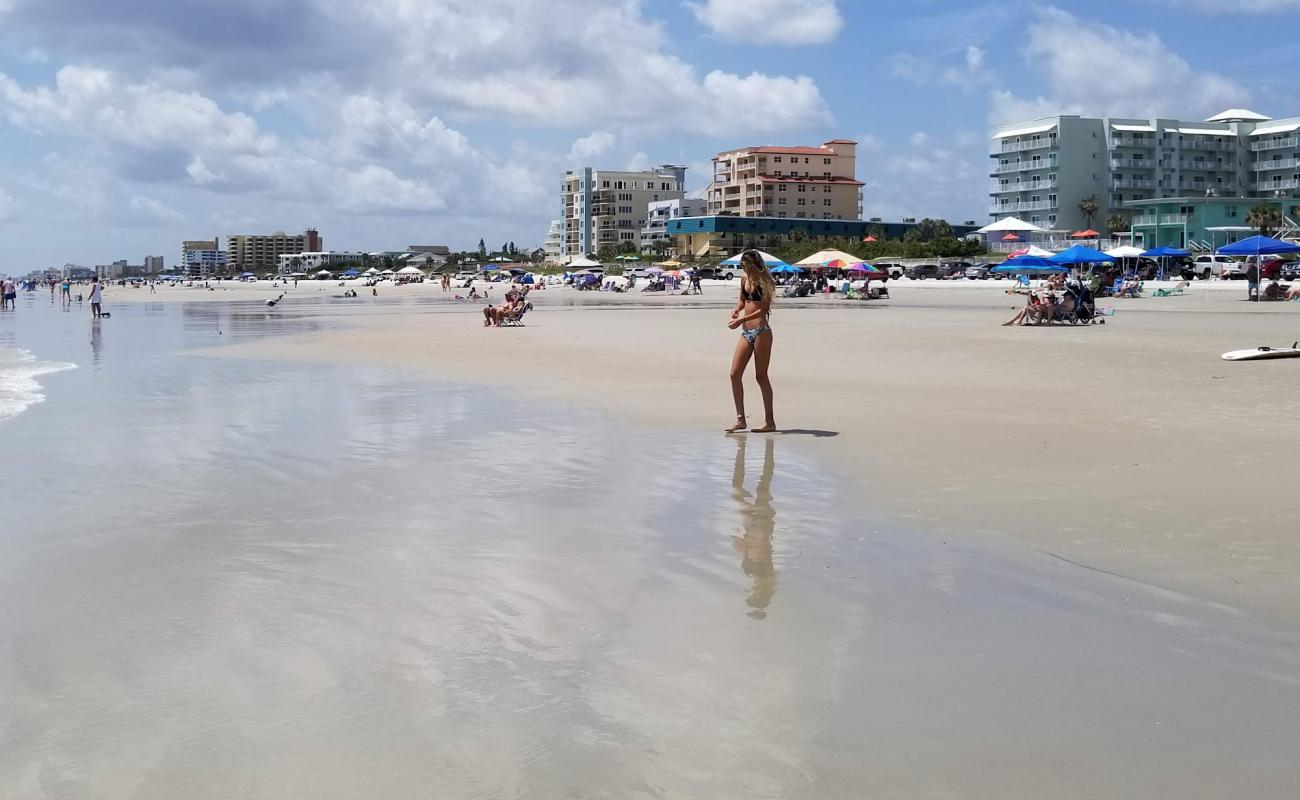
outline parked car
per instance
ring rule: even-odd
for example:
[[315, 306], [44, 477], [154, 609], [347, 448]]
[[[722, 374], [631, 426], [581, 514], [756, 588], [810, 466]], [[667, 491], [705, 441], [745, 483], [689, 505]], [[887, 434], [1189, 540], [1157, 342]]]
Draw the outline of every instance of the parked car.
[[975, 264], [966, 268], [964, 275], [965, 279], [978, 280], [984, 280], [990, 278], [990, 267], [986, 264]]
[[904, 276], [906, 269], [902, 264], [893, 262], [880, 262], [873, 265], [883, 273], [888, 275], [889, 279], [898, 279]]
[[[1191, 272], [1191, 277], [1198, 279], [1209, 279], [1214, 276], [1231, 277], [1224, 272], [1233, 272], [1240, 266], [1239, 262], [1230, 256], [1213, 254], [1196, 255], [1187, 269]], [[1244, 268], [1240, 268], [1241, 273], [1244, 277]], [[1185, 271], [1183, 277], [1188, 277]]]
[[478, 276], [478, 273], [474, 271], [460, 271], [454, 276], [453, 281], [457, 284], [464, 286], [466, 286]]
[[743, 269], [739, 266], [727, 265], [719, 265], [716, 267], [699, 268], [698, 272], [700, 279], [730, 280], [734, 279], [743, 273]]
[[905, 277], [916, 280], [923, 280], [929, 278], [935, 278], [939, 277], [939, 266], [936, 264], [919, 264], [907, 268], [904, 273]]
[[964, 279], [966, 269], [973, 265], [969, 262], [961, 261], [947, 261], [939, 263], [938, 277], [942, 279]]
[[1281, 270], [1281, 274], [1284, 280], [1300, 280], [1300, 260], [1294, 260], [1283, 263]]

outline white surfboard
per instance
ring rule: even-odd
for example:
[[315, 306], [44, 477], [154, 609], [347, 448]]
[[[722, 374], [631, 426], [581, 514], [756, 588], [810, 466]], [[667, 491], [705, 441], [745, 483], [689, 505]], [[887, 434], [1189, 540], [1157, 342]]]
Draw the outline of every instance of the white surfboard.
[[1290, 347], [1276, 348], [1263, 346], [1251, 349], [1231, 351], [1222, 354], [1222, 360], [1238, 361], [1275, 359], [1300, 357], [1300, 341]]

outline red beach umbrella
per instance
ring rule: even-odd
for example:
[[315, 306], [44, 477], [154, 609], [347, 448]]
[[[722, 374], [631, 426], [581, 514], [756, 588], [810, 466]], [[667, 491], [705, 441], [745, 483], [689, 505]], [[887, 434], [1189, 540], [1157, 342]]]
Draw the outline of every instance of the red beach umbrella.
[[1013, 232], [1009, 232], [1002, 237], [1002, 241], [1013, 242], [1020, 241], [1020, 237]]
[[864, 237], [863, 242], [868, 243], [874, 243], [878, 241], [877, 238], [871, 235], [867, 235], [869, 236]]
[[1072, 233], [1072, 238], [1095, 238], [1099, 236], [1099, 232], [1089, 229], [1085, 230]]

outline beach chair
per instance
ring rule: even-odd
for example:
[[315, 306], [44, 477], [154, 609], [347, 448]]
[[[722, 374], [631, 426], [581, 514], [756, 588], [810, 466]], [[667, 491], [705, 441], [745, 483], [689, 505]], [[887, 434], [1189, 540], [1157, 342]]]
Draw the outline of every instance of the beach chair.
[[1118, 276], [1111, 287], [1107, 287], [1106, 292], [1111, 296], [1117, 297], [1121, 295], [1123, 291], [1125, 282], [1124, 278]]
[[1153, 297], [1165, 297], [1183, 294], [1185, 289], [1189, 287], [1190, 283], [1184, 280], [1170, 289], [1156, 289], [1153, 293]]
[[525, 327], [524, 317], [533, 307], [531, 302], [526, 302], [518, 312], [502, 317], [501, 322], [501, 327]]

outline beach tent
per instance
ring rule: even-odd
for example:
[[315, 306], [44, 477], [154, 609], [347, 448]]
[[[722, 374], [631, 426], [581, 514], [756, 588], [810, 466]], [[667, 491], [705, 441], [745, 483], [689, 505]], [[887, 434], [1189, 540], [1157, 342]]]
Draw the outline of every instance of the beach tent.
[[1190, 255], [1189, 251], [1175, 248], [1168, 246], [1162, 246], [1149, 250], [1145, 251], [1140, 254], [1143, 257], [1153, 258], [1176, 257], [1185, 257]]
[[406, 266], [399, 270], [398, 270], [396, 274], [401, 275], [424, 275], [424, 272], [413, 266]]
[[1041, 247], [1034, 245], [1029, 246], [1013, 252], [1008, 255], [1008, 259], [1023, 256], [1035, 256], [1045, 258], [1054, 255], [1053, 251], [1047, 250]]
[[1113, 257], [1093, 248], [1082, 245], [1075, 245], [1049, 258], [1051, 262], [1063, 265], [1075, 265], [1107, 263], [1114, 261]]
[[1008, 217], [985, 226], [976, 231], [980, 234], [997, 233], [1001, 233], [1010, 231], [1019, 232], [1040, 232], [1044, 230], [1038, 226], [1014, 217]]
[[570, 261], [567, 266], [571, 268], [576, 268], [580, 269], [585, 268], [602, 266], [600, 262], [584, 257], [577, 257]]
[[1106, 255], [1116, 259], [1136, 258], [1145, 255], [1144, 251], [1140, 248], [1129, 245], [1124, 245], [1105, 251]]
[[328, 270], [324, 270], [322, 269], [313, 274], [317, 277], [328, 277], [332, 275]]
[[1046, 258], [1037, 256], [1021, 256], [1014, 258], [1010, 258], [1002, 264], [994, 267], [992, 271], [1005, 274], [1021, 274], [1025, 275], [1059, 273], [1069, 272], [1069, 268]]
[[367, 270], [362, 274], [365, 276], [374, 276], [380, 274], [378, 270], [372, 267]]
[[1294, 253], [1300, 253], [1300, 245], [1277, 239], [1258, 235], [1218, 248], [1217, 253], [1227, 255], [1274, 255]]
[[817, 252], [797, 262], [795, 266], [804, 266], [813, 267], [825, 265], [827, 261], [838, 260], [842, 261], [846, 264], [861, 262], [861, 259], [852, 255], [836, 249], [826, 249]]
[[[784, 265], [786, 262], [770, 254], [760, 250], [756, 251], [763, 261], [766, 266], [770, 269], [780, 265]], [[720, 263], [724, 266], [738, 266], [741, 262], [741, 255], [739, 254]]]
[[360, 274], [356, 269], [350, 268], [341, 274], [346, 277], [354, 277]]

